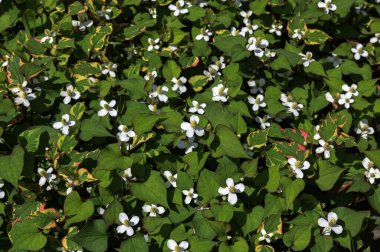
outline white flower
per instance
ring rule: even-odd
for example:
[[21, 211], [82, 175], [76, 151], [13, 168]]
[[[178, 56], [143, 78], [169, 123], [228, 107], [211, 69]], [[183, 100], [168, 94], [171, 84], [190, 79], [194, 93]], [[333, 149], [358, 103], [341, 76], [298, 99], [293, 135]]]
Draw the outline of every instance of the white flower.
[[188, 13], [188, 9], [186, 8], [184, 8], [185, 4], [184, 0], [178, 0], [174, 6], [174, 4], [170, 4], [169, 6], [169, 10], [170, 10], [174, 12], [173, 15], [175, 16], [179, 16], [180, 14], [184, 14]]
[[126, 213], [120, 213], [119, 216], [119, 221], [120, 221], [122, 225], [119, 225], [117, 228], [117, 233], [118, 233], [122, 234], [126, 232], [128, 236], [132, 236], [134, 234], [134, 230], [135, 229], [131, 228], [139, 223], [139, 217], [137, 216], [133, 216], [130, 220]]
[[193, 107], [189, 108], [188, 111], [189, 113], [193, 113], [204, 114], [204, 108], [206, 108], [206, 103], [204, 103], [200, 104], [198, 101], [194, 100], [192, 102]]
[[4, 55], [3, 58], [4, 61], [1, 63], [1, 67], [5, 67], [8, 66], [9, 62], [8, 59], [9, 61], [9, 56], [8, 55]]
[[47, 40], [49, 44], [52, 44], [55, 36], [56, 36], [56, 33], [54, 32], [50, 32], [52, 31], [45, 30], [45, 32], [46, 36], [41, 39], [41, 43], [45, 43]]
[[127, 183], [130, 181], [133, 181], [137, 179], [134, 177], [133, 177], [131, 170], [130, 166], [129, 168], [125, 169], [123, 173], [122, 179]]
[[295, 29], [293, 32], [292, 38], [296, 38], [300, 40], [305, 34], [305, 31], [304, 31], [300, 29]]
[[202, 39], [207, 42], [209, 41], [211, 36], [213, 35], [211, 31], [208, 29], [204, 29], [206, 30], [201, 30], [201, 33], [196, 36], [195, 39], [198, 40], [202, 40]]
[[215, 64], [210, 65], [214, 68], [220, 70], [218, 69], [223, 69], [227, 66], [226, 65], [224, 62], [225, 60], [223, 56], [219, 57], [219, 58], [215, 56], [211, 56], [213, 57], [211, 58], [214, 63]]
[[329, 212], [327, 218], [327, 220], [323, 218], [319, 218], [318, 221], [318, 225], [321, 227], [323, 227], [323, 229], [322, 233], [325, 235], [329, 235], [331, 234], [331, 230], [335, 232], [337, 234], [341, 234], [343, 230], [342, 226], [336, 224], [338, 219], [338, 218], [337, 214], [333, 212]]
[[192, 188], [188, 189], [190, 190], [184, 190], [182, 191], [183, 195], [187, 196], [186, 197], [185, 200], [185, 204], [190, 204], [193, 199], [194, 199], [195, 202], [196, 198], [197, 200], [198, 194], [194, 193], [194, 189]]
[[329, 159], [330, 157], [330, 150], [334, 148], [335, 147], [324, 140], [323, 139], [319, 139], [318, 144], [319, 142], [320, 147], [316, 148], [316, 153], [319, 154], [324, 153], [324, 158]]
[[342, 90], [347, 92], [346, 93], [345, 96], [347, 97], [358, 96], [357, 85], [355, 84], [351, 84], [353, 85], [349, 86], [346, 84], [345, 83], [342, 87]]
[[173, 91], [177, 91], [178, 90], [180, 94], [182, 94], [186, 92], [187, 90], [186, 86], [184, 85], [187, 81], [188, 80], [184, 77], [181, 77], [178, 79], [174, 77], [171, 80], [172, 83], [174, 84], [172, 88]]
[[71, 99], [78, 100], [80, 97], [80, 92], [77, 91], [71, 84], [67, 84], [66, 87], [66, 91], [62, 91], [60, 92], [60, 96], [65, 97], [63, 101], [65, 105], [71, 102]]
[[252, 108], [252, 109], [254, 112], [259, 110], [260, 107], [266, 107], [266, 103], [264, 101], [264, 96], [261, 94], [260, 94], [255, 97], [257, 98], [255, 98], [251, 96], [248, 97], [248, 102], [253, 105]]
[[198, 127], [199, 121], [199, 117], [195, 115], [192, 115], [190, 118], [190, 122], [182, 122], [181, 125], [181, 129], [185, 131], [186, 131], [186, 135], [189, 139], [190, 138], [194, 136], [194, 132], [197, 136], [203, 136], [205, 132], [203, 128], [199, 126]]
[[249, 51], [253, 51], [255, 55], [256, 56], [260, 58], [263, 57], [264, 53], [264, 51], [263, 49], [267, 47], [269, 44], [269, 42], [267, 40], [259, 38], [251, 37], [248, 40], [247, 48]]
[[204, 70], [203, 74], [207, 77], [208, 77], [208, 80], [213, 80], [216, 75], [221, 75], [220, 71], [219, 73], [219, 68], [214, 64], [213, 64], [208, 67], [208, 71]]
[[274, 33], [278, 36], [281, 36], [282, 34], [281, 30], [283, 27], [284, 26], [280, 23], [274, 23], [271, 25], [271, 29], [269, 31], [270, 33]]
[[98, 111], [98, 115], [99, 117], [103, 117], [107, 115], [108, 114], [113, 117], [116, 117], [117, 115], [117, 110], [113, 108], [116, 104], [116, 102], [115, 100], [111, 100], [109, 103], [104, 100], [101, 100], [100, 103], [100, 107], [101, 105], [102, 109]]
[[245, 37], [246, 33], [250, 34], [251, 35], [252, 35], [254, 31], [258, 29], [259, 26], [255, 24], [253, 24], [249, 22], [247, 22], [246, 24], [245, 22], [245, 27], [242, 28], [240, 33], [239, 34], [244, 37]]
[[376, 43], [380, 43], [380, 33], [376, 33], [375, 32], [374, 37], [370, 38], [370, 43], [375, 44]]
[[351, 51], [354, 55], [355, 60], [360, 60], [361, 57], [367, 58], [369, 54], [368, 53], [364, 48], [362, 44], [358, 43], [356, 46], [356, 48], [351, 48]]
[[307, 161], [300, 161], [292, 157], [288, 159], [288, 162], [294, 173], [296, 178], [303, 178], [304, 175], [303, 174], [302, 170], [306, 170], [310, 168], [310, 163]]
[[158, 206], [158, 205], [153, 204], [151, 205], [144, 205], [142, 208], [144, 212], [149, 213], [149, 216], [151, 217], [155, 217], [158, 215], [156, 214], [162, 215], [165, 211], [165, 210], [162, 206]]
[[327, 59], [327, 61], [332, 63], [334, 68], [339, 68], [340, 64], [342, 63], [342, 59], [337, 56], [336, 54], [332, 53], [332, 56], [328, 56]]
[[263, 93], [263, 88], [262, 88], [265, 84], [266, 82], [264, 78], [260, 78], [258, 81], [254, 80], [252, 80], [248, 81], [248, 86], [251, 87], [250, 92], [253, 94], [257, 94], [258, 92]]
[[153, 85], [153, 90], [149, 95], [150, 98], [154, 98], [157, 97], [159, 101], [163, 102], [167, 102], [168, 98], [166, 95], [167, 91], [168, 93], [168, 88], [165, 86], [161, 86]]
[[101, 215], [104, 215], [106, 209], [108, 208], [109, 204], [107, 204], [104, 209], [103, 207], [98, 207], [97, 209], [97, 213]]
[[92, 20], [88, 20], [87, 15], [88, 14], [82, 13], [80, 14], [78, 14], [78, 20], [72, 20], [72, 26], [74, 27], [78, 27], [80, 31], [85, 31], [85, 30], [93, 25], [93, 21]]
[[160, 48], [159, 41], [160, 43], [160, 39], [158, 38], [156, 39], [148, 38], [148, 41], [149, 45], [147, 49], [148, 51], [152, 51], [153, 49], [158, 50]]
[[2, 190], [1, 189], [4, 185], [4, 181], [1, 179], [0, 178], [0, 199], [3, 199], [5, 196], [5, 192]]
[[273, 235], [273, 233], [267, 233], [265, 229], [263, 229], [265, 228], [261, 229], [261, 235], [263, 236], [259, 237], [259, 241], [264, 241], [264, 240], [268, 243], [269, 243], [272, 241], [270, 240]]
[[165, 170], [163, 174], [167, 180], [166, 186], [169, 187], [170, 187], [171, 184], [173, 187], [177, 187], [177, 174], [173, 175], [172, 174], [171, 172], [167, 170], [166, 172]]
[[213, 95], [212, 100], [215, 101], [227, 102], [228, 96], [228, 88], [225, 88], [223, 84], [218, 84], [218, 85], [212, 88]]
[[136, 136], [136, 134], [133, 130], [127, 129], [129, 128], [125, 125], [119, 125], [118, 128], [119, 132], [118, 135], [120, 141], [127, 142], [132, 138]]
[[362, 162], [363, 167], [367, 170], [372, 169], [370, 168], [375, 168], [375, 165], [373, 161], [372, 161], [367, 157], [365, 157]]
[[280, 97], [280, 100], [284, 106], [288, 106], [290, 105], [288, 104], [293, 102], [293, 99], [285, 94], [283, 92]]
[[23, 81], [23, 83], [14, 88], [10, 89], [12, 93], [17, 95], [18, 97], [15, 98], [14, 101], [16, 105], [18, 105], [22, 104], [26, 107], [29, 107], [30, 105], [30, 101], [35, 99], [36, 97], [37, 96], [33, 93], [31, 88], [27, 87], [27, 81]]
[[49, 183], [56, 179], [56, 175], [54, 174], [53, 173], [53, 168], [51, 167], [47, 170], [45, 170], [41, 168], [38, 168], [37, 171], [40, 176], [39, 182], [39, 186], [42, 187], [47, 183]]
[[102, 17], [104, 17], [107, 19], [105, 20], [110, 20], [110, 16], [109, 16], [112, 12], [113, 11], [109, 8], [107, 9], [104, 10], [104, 9], [97, 11], [97, 14]]
[[337, 8], [338, 7], [334, 4], [332, 4], [332, 0], [324, 0], [324, 2], [318, 2], [318, 8], [324, 9], [324, 11], [327, 15], [329, 12], [329, 11], [333, 11], [332, 12], [336, 10]]
[[260, 123], [260, 127], [261, 129], [265, 129], [269, 127], [270, 127], [270, 122], [268, 122], [268, 119], [272, 118], [268, 115], [264, 115], [264, 117], [262, 118], [258, 116], [255, 117], [255, 121], [259, 123]]
[[63, 133], [61, 134], [68, 135], [69, 131], [69, 127], [71, 127], [75, 125], [75, 121], [70, 121], [69, 115], [68, 114], [64, 114], [63, 116], [62, 114], [62, 118], [60, 122], [54, 122], [53, 124], [53, 128], [62, 130], [60, 131]]
[[230, 32], [232, 36], [236, 36], [240, 34], [239, 33], [240, 31], [235, 28], [237, 27], [232, 27], [230, 31]]
[[70, 178], [68, 177], [66, 180], [65, 186], [67, 187], [66, 193], [67, 195], [71, 193], [73, 191], [75, 184], [74, 186], [74, 181]]
[[375, 132], [373, 127], [369, 127], [368, 120], [366, 119], [364, 119], [359, 122], [359, 127], [355, 129], [355, 131], [359, 136], [360, 134], [362, 138], [367, 139], [368, 137], [368, 135], [372, 135]]
[[331, 94], [330, 92], [327, 92], [325, 95], [326, 100], [330, 102], [330, 103], [334, 103], [335, 101], [335, 100]]
[[186, 241], [181, 241], [178, 245], [177, 242], [171, 239], [170, 238], [167, 242], [167, 246], [171, 251], [172, 252], [184, 252], [188, 249], [189, 245], [190, 244]]
[[313, 138], [314, 140], [318, 140], [322, 138], [321, 137], [319, 133], [320, 125], [317, 125], [315, 129], [316, 133]]
[[370, 184], [374, 184], [376, 179], [379, 179], [380, 177], [380, 170], [376, 168], [371, 168], [368, 170], [364, 172], [366, 173], [364, 173]]
[[252, 16], [253, 12], [250, 10], [248, 11], [240, 11], [240, 16], [244, 18], [243, 21], [245, 23], [251, 22], [250, 21], [250, 19], [248, 19]]
[[153, 78], [156, 78], [157, 76], [157, 71], [153, 70], [152, 72], [148, 72], [144, 77], [145, 80], [148, 81]]
[[299, 55], [303, 58], [301, 58], [303, 61], [303, 65], [304, 67], [308, 67], [309, 66], [311, 62], [316, 61], [311, 57], [313, 56], [311, 52], [307, 51], [309, 52], [306, 52], [306, 54], [299, 53]]
[[228, 202], [233, 205], [236, 204], [237, 200], [237, 193], [241, 193], [244, 192], [245, 188], [244, 184], [240, 183], [235, 185], [233, 180], [232, 178], [228, 178], [226, 181], [226, 183], [227, 187], [223, 188], [224, 187], [219, 187], [218, 192], [222, 195], [228, 195]]
[[187, 140], [182, 140], [178, 143], [177, 147], [181, 149], [186, 149], [185, 152], [185, 154], [187, 154], [193, 151], [193, 149], [197, 148], [199, 143], [195, 142], [195, 137], [190, 137], [192, 138], [187, 138]]
[[295, 116], [299, 116], [299, 111], [304, 107], [303, 104], [298, 103], [294, 101], [289, 103], [288, 104], [287, 112], [293, 114]]
[[110, 77], [114, 78], [116, 77], [116, 73], [115, 73], [117, 70], [117, 64], [112, 64], [108, 63], [110, 64], [103, 64], [103, 67], [102, 74], [105, 75], [109, 74]]
[[354, 102], [354, 98], [353, 100], [350, 95], [342, 94], [340, 94], [340, 98], [339, 98], [338, 102], [340, 105], [344, 105], [347, 110], [350, 106], [350, 104]]

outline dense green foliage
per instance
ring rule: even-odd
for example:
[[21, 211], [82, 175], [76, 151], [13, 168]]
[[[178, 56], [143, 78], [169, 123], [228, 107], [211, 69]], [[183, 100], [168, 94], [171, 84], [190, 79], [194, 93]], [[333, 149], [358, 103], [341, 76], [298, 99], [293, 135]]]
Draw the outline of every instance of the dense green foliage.
[[0, 251], [112, 251], [131, 252], [160, 251], [226, 252], [269, 251], [376, 251], [372, 230], [380, 227], [380, 143], [379, 139], [380, 89], [378, 84], [380, 56], [380, 0], [209, 0], [86, 0], [0, 0]]

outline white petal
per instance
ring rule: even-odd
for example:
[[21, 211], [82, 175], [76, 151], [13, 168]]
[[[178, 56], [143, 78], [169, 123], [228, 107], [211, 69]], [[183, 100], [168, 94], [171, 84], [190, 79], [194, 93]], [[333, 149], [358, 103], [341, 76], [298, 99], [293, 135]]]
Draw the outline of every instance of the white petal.
[[139, 222], [139, 217], [137, 216], [133, 216], [130, 220], [130, 225], [133, 226], [137, 225]]
[[232, 178], [227, 178], [226, 180], [226, 184], [228, 187], [233, 186], [234, 186], [234, 182]]
[[125, 213], [120, 213], [119, 216], [119, 220], [122, 224], [123, 223], [127, 220], [129, 220], [129, 218], [127, 214]]
[[53, 128], [58, 129], [62, 128], [63, 126], [62, 122], [56, 122], [54, 123], [53, 124]]
[[132, 236], [134, 233], [134, 231], [132, 227], [126, 227], [126, 231], [128, 236]]
[[127, 228], [125, 225], [119, 225], [117, 228], [117, 233], [118, 233], [122, 234], [126, 232]]
[[331, 219], [338, 220], [338, 218], [337, 214], [333, 212], [329, 212], [328, 215], [327, 220], [328, 218], [328, 222], [329, 221], [333, 220]]
[[222, 188], [224, 187], [219, 187], [218, 192], [220, 193], [218, 194], [225, 195], [229, 194], [229, 188], [228, 187]]
[[341, 234], [343, 230], [342, 226], [340, 225], [334, 225], [334, 226], [330, 228], [337, 234]]
[[100, 109], [102, 110], [98, 111], [98, 116], [101, 117], [106, 116], [108, 113], [108, 111], [104, 109]]
[[228, 202], [233, 205], [236, 204], [237, 200], [237, 195], [234, 193], [229, 193], [228, 196]]
[[186, 241], [181, 241], [179, 245], [182, 249], [187, 249], [189, 247], [189, 243]]
[[175, 250], [175, 249], [177, 245], [177, 244], [174, 240], [170, 239], [167, 241], [167, 245], [169, 249], [174, 250]]
[[318, 221], [318, 225], [321, 227], [328, 227], [329, 225], [328, 221], [327, 220], [323, 218], [319, 218]]
[[236, 189], [238, 193], [240, 193], [244, 192], [245, 188], [245, 185], [241, 183], [240, 183], [236, 185], [235, 184], [235, 189]]

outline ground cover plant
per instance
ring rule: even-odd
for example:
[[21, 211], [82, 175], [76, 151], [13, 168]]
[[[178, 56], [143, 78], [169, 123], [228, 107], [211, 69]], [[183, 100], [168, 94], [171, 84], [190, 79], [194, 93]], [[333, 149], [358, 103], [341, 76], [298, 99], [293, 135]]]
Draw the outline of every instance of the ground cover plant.
[[380, 228], [380, 154], [379, 139], [380, 89], [378, 84], [380, 55], [380, 0], [213, 0], [209, 1], [159, 0], [0, 0], [0, 251], [111, 251], [134, 252], [154, 251], [233, 252], [260, 251], [377, 251]]

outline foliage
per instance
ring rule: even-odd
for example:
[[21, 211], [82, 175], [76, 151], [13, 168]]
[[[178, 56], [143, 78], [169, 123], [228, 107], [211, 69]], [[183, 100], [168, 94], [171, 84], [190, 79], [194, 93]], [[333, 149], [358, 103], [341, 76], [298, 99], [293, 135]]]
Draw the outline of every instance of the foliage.
[[380, 57], [380, 0], [210, 0], [206, 1], [194, 0], [0, 0], [0, 248], [5, 251], [202, 251], [371, 251], [376, 245], [371, 232], [380, 225], [380, 151], [379, 140], [380, 88], [378, 84]]

